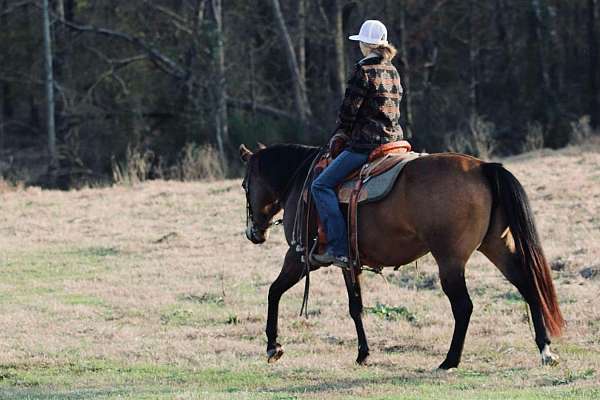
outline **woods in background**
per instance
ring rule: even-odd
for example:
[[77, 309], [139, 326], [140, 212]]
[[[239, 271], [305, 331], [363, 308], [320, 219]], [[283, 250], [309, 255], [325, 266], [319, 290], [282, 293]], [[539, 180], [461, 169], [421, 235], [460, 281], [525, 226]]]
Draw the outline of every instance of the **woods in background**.
[[[131, 0], [0, 0], [0, 171], [5, 178], [69, 187], [80, 182], [119, 179], [173, 178], [182, 179], [236, 174], [235, 158], [239, 142], [324, 144], [332, 132], [348, 73], [360, 56], [358, 46], [346, 40], [348, 35], [356, 33], [365, 19], [380, 19], [388, 28], [388, 38], [400, 52], [394, 61], [403, 79], [402, 124], [416, 150], [441, 151], [448, 149], [487, 157], [491, 154], [503, 155], [541, 147], [562, 147], [573, 139], [573, 132], [590, 132], [600, 125], [599, 0], [560, 1], [556, 0], [385, 0], [380, 2], [340, 0]], [[48, 15], [48, 31], [44, 30], [44, 15]]]

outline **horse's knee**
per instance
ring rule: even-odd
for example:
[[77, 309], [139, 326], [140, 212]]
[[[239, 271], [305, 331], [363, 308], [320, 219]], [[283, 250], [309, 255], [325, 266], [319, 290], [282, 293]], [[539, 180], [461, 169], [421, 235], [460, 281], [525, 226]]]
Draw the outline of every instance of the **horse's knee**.
[[447, 296], [451, 303], [453, 310], [456, 308], [460, 309], [463, 313], [469, 316], [472, 314], [473, 308], [473, 304], [467, 289], [464, 277], [464, 271], [459, 273], [447, 274], [440, 274], [441, 285], [444, 292]]
[[362, 305], [352, 306], [352, 304], [349, 308], [349, 313], [350, 315], [353, 319], [360, 318], [362, 317], [363, 309]]
[[354, 319], [363, 317], [362, 316], [363, 310], [363, 306], [362, 301], [355, 299], [351, 299], [349, 303], [349, 312], [350, 316]]
[[462, 307], [463, 309], [469, 317], [470, 317], [473, 311], [473, 304], [471, 299], [469, 295], [467, 293], [467, 296], [463, 299], [462, 303]]
[[460, 311], [461, 314], [470, 317], [473, 311], [473, 304], [471, 298], [466, 290], [449, 290], [446, 294], [450, 301], [453, 312]]
[[270, 303], [274, 301], [279, 301], [282, 295], [282, 291], [277, 282], [273, 282], [275, 283], [272, 283], [269, 289], [268, 296], [268, 300]]

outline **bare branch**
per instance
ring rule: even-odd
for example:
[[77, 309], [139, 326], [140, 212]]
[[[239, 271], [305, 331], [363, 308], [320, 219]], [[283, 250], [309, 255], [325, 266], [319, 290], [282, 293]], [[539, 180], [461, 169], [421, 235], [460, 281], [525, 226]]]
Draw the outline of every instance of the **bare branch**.
[[[256, 111], [264, 115], [273, 117], [286, 119], [294, 121], [302, 122], [301, 117], [296, 113], [289, 112], [266, 105], [254, 103], [251, 101], [241, 100], [239, 99], [227, 98], [227, 103], [229, 107], [240, 109], [247, 111]], [[309, 122], [307, 127], [319, 130], [322, 128]]]
[[33, 4], [33, 0], [26, 0], [28, 1], [24, 1], [16, 3], [11, 6], [8, 7], [0, 12], [0, 18], [10, 14], [16, 10], [23, 7], [26, 7]]
[[183, 68], [176, 62], [139, 38], [130, 35], [126, 33], [97, 27], [90, 25], [81, 25], [65, 20], [58, 20], [63, 24], [71, 29], [81, 32], [88, 32], [111, 37], [117, 38], [130, 43], [136, 47], [146, 52], [149, 59], [158, 67], [166, 73], [173, 76], [178, 79], [184, 79], [188, 75]]
[[153, 9], [165, 15], [170, 18], [175, 27], [189, 34], [193, 33], [191, 28], [189, 26], [189, 21], [185, 18], [169, 9], [163, 6], [157, 5], [150, 1], [145, 1], [145, 3], [150, 5]]
[[311, 111], [307, 96], [305, 84], [301, 77], [299, 65], [291, 37], [288, 31], [281, 8], [279, 0], [271, 0], [272, 7], [279, 30], [280, 39], [286, 53], [287, 58], [288, 68], [291, 74], [294, 92], [295, 102], [302, 119], [307, 122], [311, 115]]

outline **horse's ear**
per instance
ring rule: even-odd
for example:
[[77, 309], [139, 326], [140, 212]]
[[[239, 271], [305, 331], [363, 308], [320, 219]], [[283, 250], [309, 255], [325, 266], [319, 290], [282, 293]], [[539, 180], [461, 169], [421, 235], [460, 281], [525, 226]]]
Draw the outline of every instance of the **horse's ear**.
[[261, 150], [266, 148], [268, 146], [266, 146], [262, 143], [261, 142], [257, 142], [258, 149]]
[[241, 144], [239, 148], [240, 156], [243, 162], [247, 162], [250, 157], [251, 157], [253, 153], [243, 144]]

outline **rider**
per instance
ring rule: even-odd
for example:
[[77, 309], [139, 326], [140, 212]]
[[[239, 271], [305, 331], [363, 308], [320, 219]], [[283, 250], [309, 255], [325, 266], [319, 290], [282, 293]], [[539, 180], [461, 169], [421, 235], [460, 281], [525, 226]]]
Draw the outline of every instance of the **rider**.
[[360, 49], [364, 57], [357, 64], [347, 84], [345, 95], [337, 120], [337, 128], [329, 143], [330, 154], [334, 160], [315, 180], [312, 185], [312, 193], [319, 216], [325, 228], [328, 242], [324, 254], [312, 254], [311, 263], [322, 266], [332, 264], [347, 268], [349, 252], [346, 224], [339, 205], [335, 189], [349, 174], [363, 165], [367, 160], [370, 152], [380, 145], [402, 139], [403, 133], [399, 123], [399, 106], [402, 95], [402, 89], [398, 72], [391, 62], [397, 51], [387, 40], [387, 28], [378, 20], [367, 20], [362, 24], [359, 34], [348, 38], [360, 42]]

